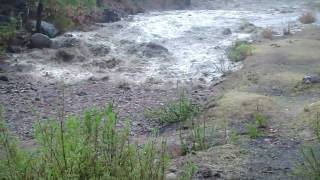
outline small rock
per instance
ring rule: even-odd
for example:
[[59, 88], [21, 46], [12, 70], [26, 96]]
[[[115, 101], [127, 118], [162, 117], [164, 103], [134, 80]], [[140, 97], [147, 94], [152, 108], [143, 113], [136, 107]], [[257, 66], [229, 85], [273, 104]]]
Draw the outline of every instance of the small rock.
[[232, 34], [232, 32], [230, 28], [225, 28], [222, 33], [224, 35], [228, 35]]
[[0, 75], [0, 80], [3, 81], [8, 82], [9, 81], [8, 77], [4, 75]]
[[212, 178], [213, 176], [216, 177], [215, 175], [217, 174], [214, 174], [214, 176], [211, 169], [207, 167], [205, 167], [201, 168], [199, 171], [198, 169], [197, 176], [197, 177], [206, 179], [208, 178]]
[[110, 77], [109, 76], [105, 76], [101, 78], [101, 80], [106, 81], [110, 80]]
[[50, 48], [52, 43], [51, 39], [47, 36], [43, 34], [40, 33], [36, 33], [32, 35], [30, 41], [30, 47], [33, 48]]
[[320, 83], [320, 76], [318, 75], [307, 75], [303, 78], [302, 82], [305, 84], [311, 84]]
[[177, 175], [176, 174], [171, 172], [171, 173], [166, 174], [166, 178], [164, 179], [169, 180], [176, 180], [177, 179]]

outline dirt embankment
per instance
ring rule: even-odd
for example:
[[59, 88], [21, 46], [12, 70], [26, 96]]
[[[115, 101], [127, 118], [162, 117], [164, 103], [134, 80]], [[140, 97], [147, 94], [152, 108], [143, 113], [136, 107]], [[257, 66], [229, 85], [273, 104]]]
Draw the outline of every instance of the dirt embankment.
[[[225, 137], [230, 138], [231, 131], [237, 131], [237, 141], [232, 145], [226, 144], [214, 146], [206, 151], [200, 152], [195, 155], [190, 155], [176, 159], [174, 165], [178, 167], [188, 160], [193, 160], [200, 168], [200, 174], [209, 174], [213, 177], [219, 177], [227, 179], [290, 179], [295, 164], [300, 156], [299, 149], [306, 143], [314, 142], [314, 134], [312, 124], [316, 113], [320, 111], [320, 85], [317, 81], [309, 82], [302, 82], [307, 77], [319, 77], [320, 59], [320, 29], [313, 27], [308, 27], [304, 30], [294, 35], [279, 39], [254, 43], [254, 54], [245, 60], [242, 69], [226, 77], [224, 81], [213, 89], [215, 96], [209, 101], [201, 118], [207, 121], [208, 127], [214, 126], [217, 133], [227, 133], [219, 142], [223, 142]], [[259, 129], [262, 133], [259, 138], [249, 138], [248, 126], [256, 121], [255, 115], [257, 111], [265, 117], [265, 127]], [[219, 141], [217, 135], [212, 141]]]

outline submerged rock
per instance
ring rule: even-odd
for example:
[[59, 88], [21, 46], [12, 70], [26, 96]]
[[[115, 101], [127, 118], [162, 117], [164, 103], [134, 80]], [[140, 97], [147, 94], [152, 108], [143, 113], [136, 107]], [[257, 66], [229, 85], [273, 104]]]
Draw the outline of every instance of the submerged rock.
[[232, 34], [232, 32], [230, 28], [225, 28], [222, 33], [224, 35], [228, 35]]
[[52, 43], [51, 39], [47, 36], [43, 34], [39, 33], [36, 33], [32, 35], [30, 39], [30, 47], [33, 48], [41, 48], [39, 49], [46, 48], [50, 48], [52, 44]]
[[141, 44], [140, 48], [141, 48], [143, 55], [147, 57], [156, 57], [166, 55], [168, 55], [169, 51], [169, 50], [161, 45], [155, 43], [149, 42], [151, 43], [145, 43]]
[[240, 26], [239, 29], [241, 31], [245, 33], [252, 33], [256, 31], [257, 29], [257, 28], [254, 24], [247, 22], [246, 22]]

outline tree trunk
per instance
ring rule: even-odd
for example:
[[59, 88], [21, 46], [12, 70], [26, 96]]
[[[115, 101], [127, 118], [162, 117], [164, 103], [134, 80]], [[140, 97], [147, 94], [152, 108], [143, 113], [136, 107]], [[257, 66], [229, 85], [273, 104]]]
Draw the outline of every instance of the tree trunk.
[[39, 0], [38, 6], [37, 9], [37, 15], [36, 19], [37, 17], [36, 21], [37, 19], [36, 24], [36, 32], [39, 33], [41, 32], [41, 23], [43, 7], [43, 0]]

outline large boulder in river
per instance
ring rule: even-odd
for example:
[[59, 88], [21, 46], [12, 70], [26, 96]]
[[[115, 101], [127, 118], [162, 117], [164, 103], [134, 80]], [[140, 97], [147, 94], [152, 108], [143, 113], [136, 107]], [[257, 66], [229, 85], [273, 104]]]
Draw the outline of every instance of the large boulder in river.
[[36, 33], [32, 35], [30, 39], [30, 47], [33, 48], [50, 48], [52, 43], [51, 39], [47, 36], [43, 34], [39, 33]]
[[[59, 32], [57, 28], [52, 24], [44, 21], [42, 21], [41, 24], [41, 33], [42, 33], [50, 37], [51, 38], [53, 38], [57, 36]], [[27, 27], [29, 31], [34, 31], [36, 28], [36, 21], [31, 21], [28, 25]]]

